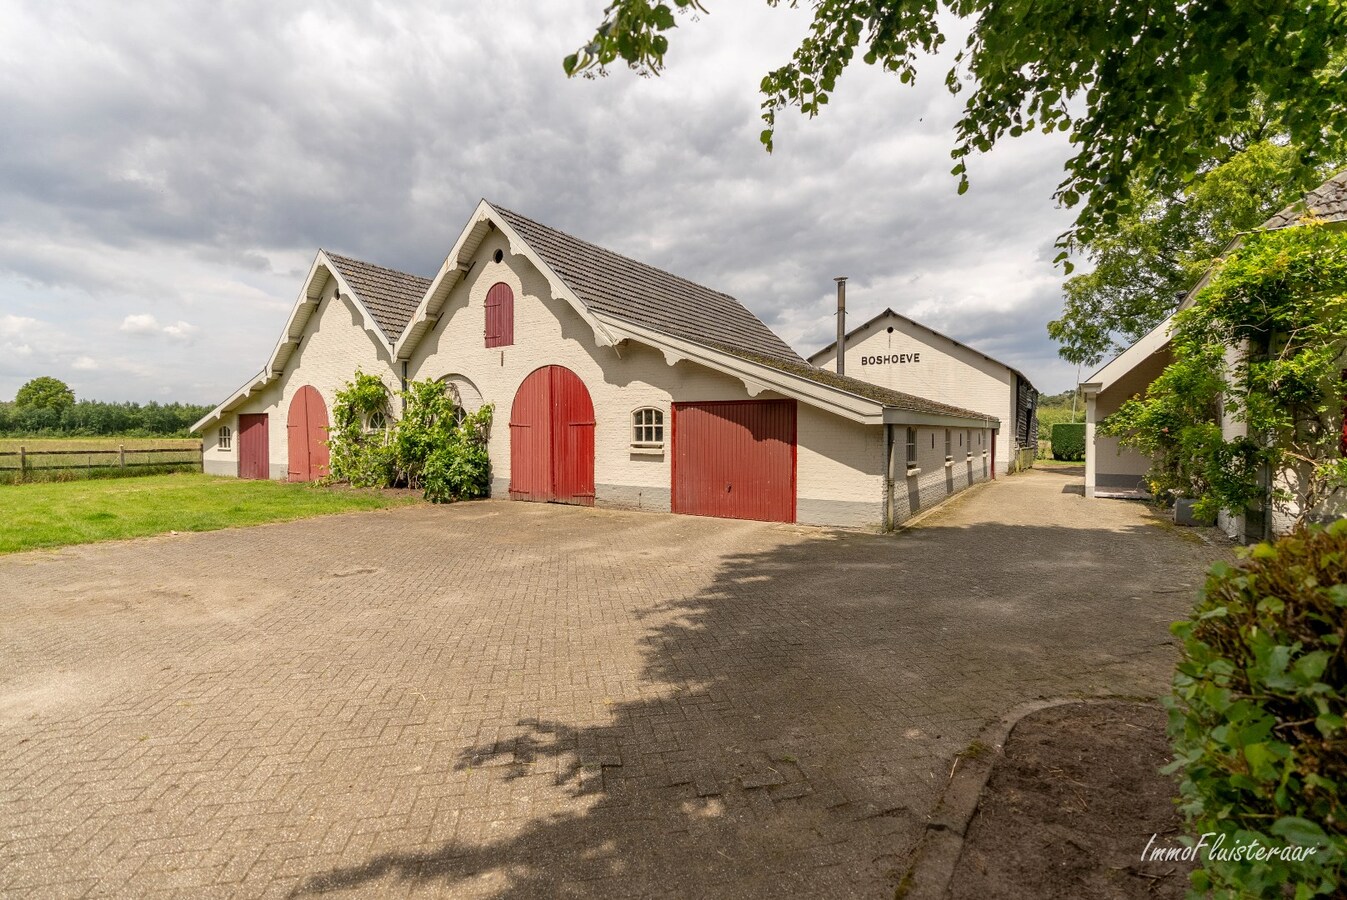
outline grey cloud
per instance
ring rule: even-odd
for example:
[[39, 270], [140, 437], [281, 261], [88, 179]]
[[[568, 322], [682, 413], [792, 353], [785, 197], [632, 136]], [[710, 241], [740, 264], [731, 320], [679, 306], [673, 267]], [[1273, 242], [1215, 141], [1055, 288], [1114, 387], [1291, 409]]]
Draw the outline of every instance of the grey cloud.
[[[623, 71], [592, 81], [564, 79], [559, 62], [598, 20], [602, 5], [589, 0], [451, 7], [435, 3], [163, 2], [122, 5], [21, 1], [0, 41], [0, 100], [8, 125], [0, 137], [0, 312], [103, 329], [73, 351], [100, 364], [80, 375], [103, 394], [144, 392], [150, 381], [111, 362], [136, 351], [116, 329], [128, 314], [151, 314], [163, 325], [186, 321], [199, 328], [192, 351], [166, 346], [155, 360], [169, 381], [207, 401], [230, 391], [263, 361], [315, 249], [321, 246], [425, 275], [437, 268], [479, 196], [734, 294], [806, 352], [829, 339], [833, 275], [849, 274], [858, 302], [872, 309], [921, 307], [936, 328], [1014, 356], [1043, 388], [1066, 386], [1042, 326], [1058, 309], [1049, 248], [1070, 219], [1049, 200], [1067, 150], [1062, 140], [1029, 137], [972, 162], [973, 190], [959, 198], [948, 172], [957, 104], [944, 94], [938, 60], [913, 89], [862, 65], [846, 75], [831, 107], [814, 122], [786, 113], [771, 157], [758, 144], [757, 80], [790, 54], [805, 11], [720, 7], [702, 23], [684, 22], [666, 76], [645, 81]], [[14, 384], [8, 369], [0, 375], [0, 396]]]

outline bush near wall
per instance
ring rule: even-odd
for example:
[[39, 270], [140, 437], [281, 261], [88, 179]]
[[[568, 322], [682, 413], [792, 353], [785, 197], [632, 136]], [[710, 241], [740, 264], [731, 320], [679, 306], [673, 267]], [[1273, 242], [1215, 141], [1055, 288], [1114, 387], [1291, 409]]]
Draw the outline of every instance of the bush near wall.
[[1192, 887], [1217, 897], [1283, 897], [1342, 896], [1344, 867], [1347, 861], [1347, 683], [1347, 519], [1328, 527], [1301, 529], [1274, 544], [1258, 544], [1239, 567], [1219, 563], [1211, 569], [1202, 598], [1190, 619], [1173, 626], [1184, 647], [1168, 704], [1176, 760], [1169, 770], [1182, 772], [1181, 803], [1194, 839], [1207, 834], [1207, 847], [1221, 839], [1223, 848], [1302, 848], [1303, 860], [1272, 858], [1219, 859], [1199, 854]]
[[1069, 461], [1082, 461], [1085, 457], [1085, 423], [1061, 423], [1053, 426], [1051, 440], [1053, 457], [1058, 460]]
[[[432, 380], [412, 382], [401, 394], [402, 418], [391, 419], [389, 396], [381, 379], [359, 371], [337, 394], [329, 437], [331, 479], [347, 481], [355, 487], [405, 487], [419, 490], [434, 503], [489, 496], [491, 474], [487, 443], [493, 412], [490, 403], [472, 414], [460, 415], [445, 383]], [[376, 416], [387, 422], [384, 427], [370, 427]]]

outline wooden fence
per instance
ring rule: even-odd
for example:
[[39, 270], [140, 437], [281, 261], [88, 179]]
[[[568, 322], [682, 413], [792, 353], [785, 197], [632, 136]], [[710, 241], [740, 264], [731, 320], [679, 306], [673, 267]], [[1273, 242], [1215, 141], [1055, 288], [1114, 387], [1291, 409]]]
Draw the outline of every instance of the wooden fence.
[[63, 471], [126, 470], [141, 468], [171, 468], [203, 471], [202, 445], [191, 447], [163, 448], [134, 448], [67, 450], [30, 450], [22, 446], [16, 451], [0, 451], [0, 474], [8, 475], [21, 482], [39, 473], [51, 473]]

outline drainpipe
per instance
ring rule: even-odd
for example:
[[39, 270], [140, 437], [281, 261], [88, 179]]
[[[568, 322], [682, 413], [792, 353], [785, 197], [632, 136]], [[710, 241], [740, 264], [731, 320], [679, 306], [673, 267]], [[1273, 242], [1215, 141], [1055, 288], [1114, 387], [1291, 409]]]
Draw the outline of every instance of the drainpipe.
[[846, 313], [845, 300], [847, 276], [841, 276], [834, 279], [837, 284], [837, 314], [836, 369], [837, 374], [841, 375], [845, 374]]

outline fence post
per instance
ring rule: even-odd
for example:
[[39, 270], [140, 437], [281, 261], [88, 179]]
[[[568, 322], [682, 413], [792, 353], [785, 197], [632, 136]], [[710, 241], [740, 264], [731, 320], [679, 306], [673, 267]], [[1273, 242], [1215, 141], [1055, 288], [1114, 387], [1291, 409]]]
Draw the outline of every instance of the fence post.
[[26, 448], [21, 445], [19, 449], [19, 479], [20, 483], [26, 481], [26, 471], [27, 467], [26, 458]]
[[119, 465], [123, 470], [126, 466], [125, 457], [125, 449], [124, 445], [119, 445]]

